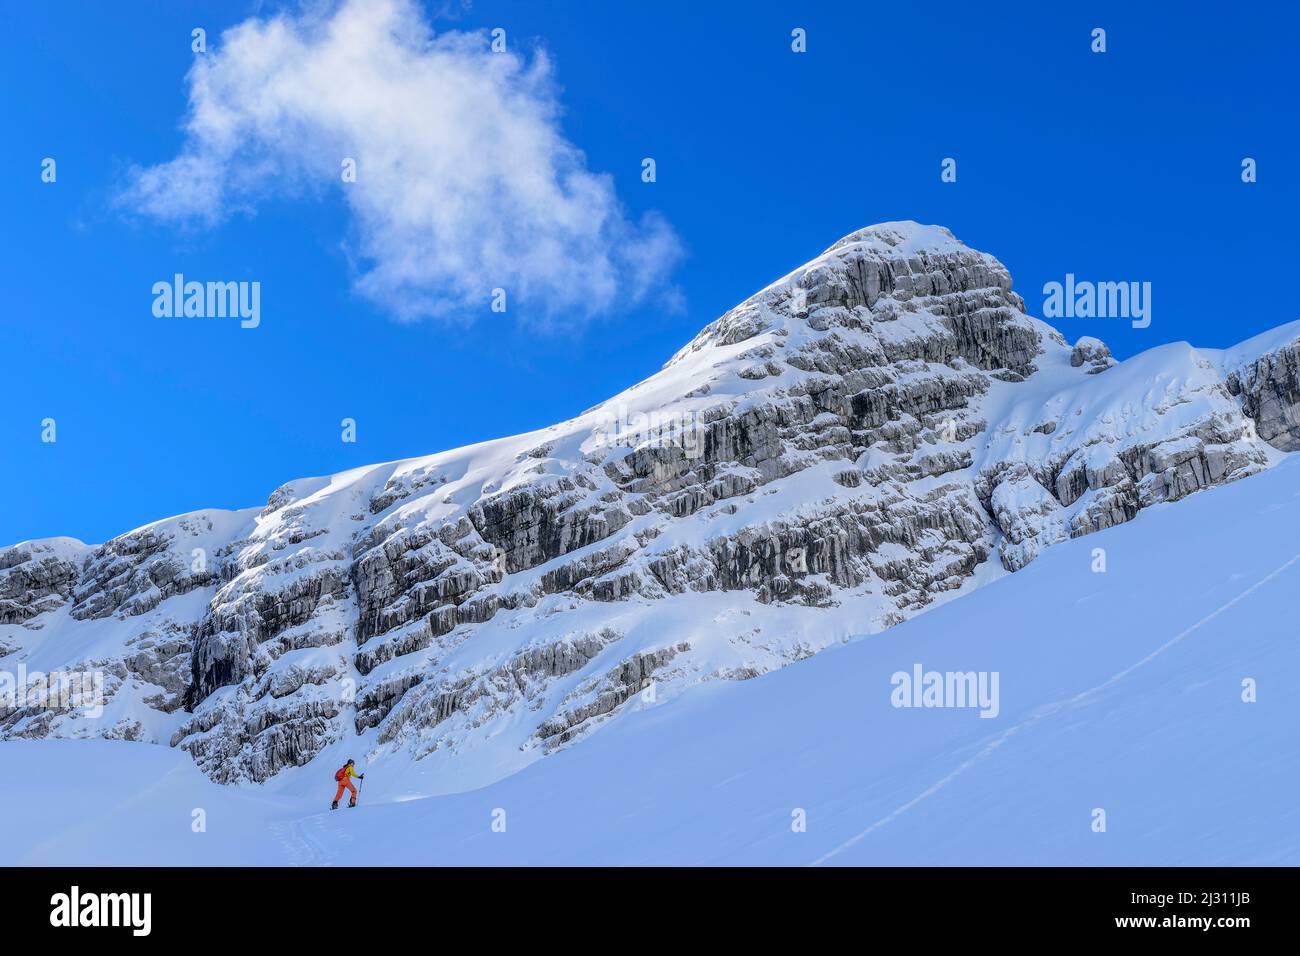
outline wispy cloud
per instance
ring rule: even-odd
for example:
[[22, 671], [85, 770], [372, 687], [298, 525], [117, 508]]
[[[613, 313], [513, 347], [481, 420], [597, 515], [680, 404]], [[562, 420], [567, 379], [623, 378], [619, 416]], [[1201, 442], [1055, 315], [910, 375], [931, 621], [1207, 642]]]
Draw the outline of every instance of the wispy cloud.
[[[652, 213], [633, 223], [620, 203], [610, 176], [589, 171], [584, 154], [560, 131], [558, 94], [546, 54], [492, 53], [488, 33], [434, 32], [418, 7], [407, 0], [350, 0], [294, 15], [250, 19], [225, 32], [209, 54], [198, 55], [188, 75], [189, 107], [181, 153], [166, 163], [133, 170], [120, 204], [159, 219], [211, 226], [272, 196], [318, 194], [322, 188], [338, 188], [353, 213], [363, 267], [356, 284], [359, 292], [403, 320], [485, 311], [493, 288], [505, 288], [511, 302], [526, 304], [549, 320], [578, 321], [660, 291], [682, 248], [665, 219]], [[343, 159], [356, 161], [356, 182], [341, 181]]]

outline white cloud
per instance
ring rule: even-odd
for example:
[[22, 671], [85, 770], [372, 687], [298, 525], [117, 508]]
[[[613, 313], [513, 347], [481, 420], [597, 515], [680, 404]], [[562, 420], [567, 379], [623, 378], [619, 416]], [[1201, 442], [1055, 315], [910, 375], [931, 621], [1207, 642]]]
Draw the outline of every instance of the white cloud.
[[[588, 171], [584, 154], [561, 134], [557, 93], [546, 54], [492, 53], [487, 33], [434, 32], [410, 0], [350, 0], [321, 11], [248, 20], [226, 32], [207, 55], [198, 55], [188, 77], [190, 101], [185, 144], [176, 159], [134, 171], [120, 202], [157, 218], [212, 226], [268, 197], [339, 189], [353, 214], [363, 269], [357, 290], [402, 319], [486, 312], [492, 288], [505, 287], [510, 300], [561, 322], [579, 320], [658, 291], [681, 253], [678, 239], [663, 218], [652, 214], [631, 223], [619, 202], [610, 176]], [[346, 156], [357, 160], [357, 182], [341, 182], [341, 162]]]

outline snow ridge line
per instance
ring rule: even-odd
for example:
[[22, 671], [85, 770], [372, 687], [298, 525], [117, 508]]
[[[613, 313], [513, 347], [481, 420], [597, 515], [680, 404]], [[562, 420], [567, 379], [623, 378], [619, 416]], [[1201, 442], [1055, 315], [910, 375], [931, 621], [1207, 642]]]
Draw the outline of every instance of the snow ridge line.
[[971, 767], [982, 761], [1015, 734], [1069, 707], [1080, 703], [1118, 682], [1165, 652], [1194, 632], [1243, 600], [1300, 561], [1299, 552], [1263, 578], [1194, 623], [1144, 657], [1093, 687], [1064, 700], [1045, 705], [1029, 717], [992, 738], [984, 748], [916, 796], [841, 844], [810, 863], [809, 866], [818, 866], [845, 851], [872, 833], [891, 822], [943, 788]]

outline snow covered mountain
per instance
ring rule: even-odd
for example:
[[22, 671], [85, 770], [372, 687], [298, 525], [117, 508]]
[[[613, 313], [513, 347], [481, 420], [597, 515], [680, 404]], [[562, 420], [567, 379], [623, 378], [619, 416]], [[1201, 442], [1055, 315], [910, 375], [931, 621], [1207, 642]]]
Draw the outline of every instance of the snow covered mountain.
[[[709, 682], [669, 701], [633, 710], [582, 742], [476, 791], [421, 798], [423, 761], [368, 764], [359, 810], [327, 810], [334, 789], [329, 762], [287, 770], [261, 786], [231, 787], [214, 784], [178, 749], [106, 740], [22, 740], [3, 743], [5, 758], [22, 773], [0, 792], [0, 862], [9, 865], [473, 865], [516, 864], [1271, 865], [1300, 863], [1300, 767], [1292, 757], [1300, 734], [1300, 667], [1293, 612], [1300, 560], [1300, 456], [1290, 456], [1273, 470], [1151, 511], [1128, 523], [1048, 549], [1027, 568], [883, 633], [859, 638], [757, 680]], [[973, 708], [895, 708], [893, 676], [919, 665], [938, 671], [982, 671], [1000, 674], [998, 717], [984, 720]], [[1108, 552], [1109, 571], [1094, 574], [1092, 549]], [[191, 828], [196, 807], [205, 811], [206, 831]]]
[[858, 635], [876, 633], [1029, 564], [1048, 546], [1132, 520], [1143, 509], [1266, 470], [1300, 446], [1300, 321], [1221, 352], [1167, 344], [1119, 364], [1091, 337], [1071, 346], [1051, 327], [1027, 315], [1004, 266], [937, 227], [898, 221], [858, 231], [711, 323], [654, 376], [565, 424], [439, 454], [287, 483], [261, 509], [198, 512], [154, 523], [97, 546], [56, 538], [0, 548], [0, 671], [103, 670], [109, 700], [100, 714], [19, 705], [0, 712], [4, 738], [107, 737], [162, 743], [186, 751], [215, 782], [270, 781], [289, 768], [352, 754], [364, 762], [419, 767], [419, 793], [464, 791], [505, 777], [627, 712], [653, 707], [709, 682], [756, 677]]

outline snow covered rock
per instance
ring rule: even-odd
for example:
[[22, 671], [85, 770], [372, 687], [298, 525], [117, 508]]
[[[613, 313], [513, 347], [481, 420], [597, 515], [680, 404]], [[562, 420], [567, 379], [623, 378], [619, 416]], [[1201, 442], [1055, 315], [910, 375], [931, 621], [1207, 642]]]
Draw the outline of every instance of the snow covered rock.
[[89, 548], [71, 539], [50, 539], [45, 541], [27, 542], [0, 550], [0, 624], [21, 624], [49, 610], [56, 609], [70, 599], [79, 577], [80, 564]]
[[1091, 375], [1104, 371], [1115, 363], [1108, 346], [1095, 337], [1089, 336], [1082, 336], [1076, 343], [1072, 350], [1070, 363], [1072, 367], [1089, 366], [1088, 370]]
[[1168, 344], [1118, 364], [1100, 341], [1086, 336], [1071, 348], [1053, 328], [1027, 315], [1003, 264], [936, 227], [901, 221], [859, 230], [708, 325], [654, 376], [571, 420], [534, 433], [281, 486], [261, 509], [198, 512], [136, 530], [95, 548], [61, 538], [0, 549], [0, 666], [95, 667], [109, 674], [102, 715], [0, 707], [0, 731], [9, 736], [123, 736], [181, 747], [216, 781], [262, 781], [345, 747], [372, 760], [419, 758], [453, 790], [487, 783], [579, 738], [629, 708], [646, 707], [706, 680], [751, 678], [813, 654], [850, 635], [878, 631], [1030, 562], [1049, 545], [1133, 519], [1144, 508], [1258, 472], [1300, 445], [1300, 323], [1221, 352]]
[[[1282, 451], [1300, 450], [1300, 341], [1293, 340], [1267, 351], [1255, 351], [1260, 344], [1253, 340], [1239, 346], [1230, 353], [1229, 360], [1234, 366], [1227, 376], [1227, 386], [1231, 394], [1240, 397], [1245, 414], [1254, 421], [1259, 436]], [[1294, 324], [1275, 331], [1295, 330]]]

